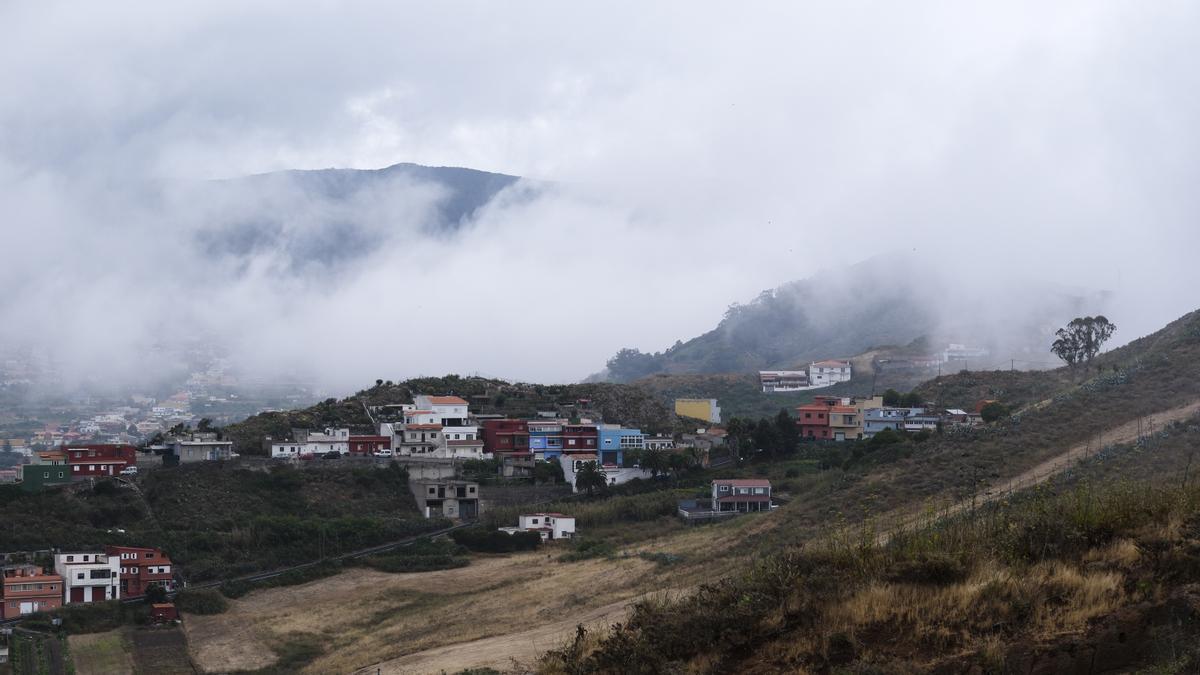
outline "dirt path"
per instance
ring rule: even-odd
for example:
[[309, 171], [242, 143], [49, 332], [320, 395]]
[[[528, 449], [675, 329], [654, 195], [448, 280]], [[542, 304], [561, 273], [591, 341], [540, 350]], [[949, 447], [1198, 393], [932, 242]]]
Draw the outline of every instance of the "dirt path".
[[407, 675], [447, 673], [472, 668], [492, 668], [503, 672], [514, 668], [515, 664], [531, 664], [541, 655], [547, 651], [561, 646], [574, 635], [577, 626], [581, 624], [590, 629], [603, 628], [624, 619], [638, 598], [612, 603], [551, 623], [523, 631], [434, 648], [397, 658], [356, 671], [356, 675], [369, 675], [377, 672], [383, 675]]
[[[1191, 403], [1128, 422], [1120, 426], [1105, 430], [1097, 435], [1098, 443], [1089, 441], [1074, 446], [1062, 453], [1044, 461], [1013, 478], [978, 495], [974, 500], [955, 503], [937, 514], [938, 519], [955, 515], [967, 510], [1004, 498], [1014, 492], [1038, 485], [1076, 465], [1088, 456], [1097, 452], [1100, 446], [1132, 442], [1138, 440], [1139, 432], [1146, 435], [1151, 429], [1160, 430], [1167, 424], [1185, 419], [1200, 412], [1200, 400]], [[918, 526], [928, 518], [922, 515], [913, 515], [901, 519], [899, 523], [879, 535], [878, 543], [883, 546], [895, 533]]]

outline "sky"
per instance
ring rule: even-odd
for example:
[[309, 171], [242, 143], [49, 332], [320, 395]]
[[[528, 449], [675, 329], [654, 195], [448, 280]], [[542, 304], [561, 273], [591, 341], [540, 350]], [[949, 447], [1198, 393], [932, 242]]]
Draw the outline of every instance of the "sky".
[[[0, 339], [33, 341], [55, 351], [73, 372], [119, 378], [150, 370], [149, 345], [201, 335], [218, 336], [240, 366], [265, 373], [306, 372], [342, 392], [382, 379], [460, 372], [557, 383], [585, 378], [622, 346], [655, 351], [714, 327], [730, 303], [749, 301], [762, 290], [882, 255], [914, 258], [915, 288], [934, 296], [950, 287], [986, 311], [1016, 285], [1034, 282], [1111, 291], [1118, 341], [1128, 341], [1196, 308], [1200, 235], [1200, 71], [1196, 67], [1200, 6], [1187, 2], [805, 3], [314, 2], [70, 2], [12, 0], [0, 8], [0, 173], [0, 251]], [[532, 200], [501, 198], [456, 237], [424, 238], [413, 224], [440, 196], [428, 186], [410, 184], [356, 204], [385, 242], [349, 270], [293, 272], [270, 252], [239, 264], [205, 255], [197, 239], [220, 213], [194, 186], [205, 181], [287, 169], [383, 167], [398, 162], [467, 167], [528, 177], [551, 187]], [[310, 226], [304, 199], [273, 194], [298, 232]]]

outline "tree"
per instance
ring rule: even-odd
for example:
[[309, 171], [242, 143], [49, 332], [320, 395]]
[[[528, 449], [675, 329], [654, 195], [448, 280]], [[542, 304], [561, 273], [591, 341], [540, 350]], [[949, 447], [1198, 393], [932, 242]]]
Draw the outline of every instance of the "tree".
[[147, 587], [145, 595], [145, 602], [148, 604], [162, 603], [167, 601], [167, 594], [165, 589], [159, 584], [152, 584]]
[[575, 490], [584, 489], [590, 497], [596, 489], [604, 489], [608, 484], [606, 475], [600, 469], [595, 461], [589, 461], [582, 464], [575, 476]]
[[642, 468], [651, 471], [652, 476], [656, 477], [667, 469], [669, 465], [668, 460], [664, 451], [659, 449], [646, 450], [643, 455], [641, 464]]
[[757, 450], [766, 450], [773, 459], [779, 444], [778, 432], [775, 425], [771, 419], [767, 418], [763, 418], [755, 425], [752, 437]]
[[677, 475], [691, 468], [691, 460], [690, 456], [680, 453], [672, 453], [667, 456], [668, 465], [673, 475]]
[[990, 423], [1008, 416], [1010, 413], [1009, 408], [997, 401], [992, 401], [983, 406], [980, 412], [981, 417], [985, 422]]
[[896, 389], [888, 389], [883, 394], [883, 405], [890, 407], [898, 407], [901, 403], [901, 395]]
[[610, 379], [617, 382], [628, 382], [662, 370], [662, 356], [658, 354], [643, 353], [636, 349], [625, 348], [609, 359], [606, 365]]
[[1072, 370], [1080, 363], [1085, 363], [1088, 368], [1103, 345], [1116, 330], [1116, 326], [1101, 314], [1094, 317], [1076, 317], [1067, 326], [1056, 331], [1056, 338], [1051, 346], [1051, 352], [1066, 362]]
[[901, 396], [900, 403], [901, 407], [906, 407], [913, 408], [922, 407], [923, 403], [922, 397], [917, 392], [910, 392]]
[[786, 409], [781, 409], [775, 419], [775, 424], [779, 440], [783, 450], [787, 453], [793, 453], [797, 450], [800, 438], [799, 431], [794, 418], [790, 415]]
[[201, 418], [198, 423], [196, 429], [199, 432], [210, 432], [214, 430], [211, 418]]

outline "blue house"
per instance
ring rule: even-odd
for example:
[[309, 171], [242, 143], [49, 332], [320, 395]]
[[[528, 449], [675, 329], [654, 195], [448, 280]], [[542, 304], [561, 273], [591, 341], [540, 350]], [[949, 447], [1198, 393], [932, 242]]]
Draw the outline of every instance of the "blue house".
[[623, 462], [624, 451], [630, 449], [643, 449], [645, 444], [645, 435], [638, 429], [622, 428], [616, 425], [603, 425], [598, 428], [598, 452], [601, 464], [622, 466]]
[[532, 421], [528, 421], [529, 446], [535, 457], [539, 456], [546, 460], [552, 460], [562, 454], [563, 443], [562, 434], [562, 425], [557, 422]]

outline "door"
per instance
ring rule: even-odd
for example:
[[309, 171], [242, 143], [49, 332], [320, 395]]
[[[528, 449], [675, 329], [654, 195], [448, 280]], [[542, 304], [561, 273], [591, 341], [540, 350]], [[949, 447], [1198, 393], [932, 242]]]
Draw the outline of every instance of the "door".
[[84, 602], [84, 587], [72, 587], [70, 594], [70, 602]]

